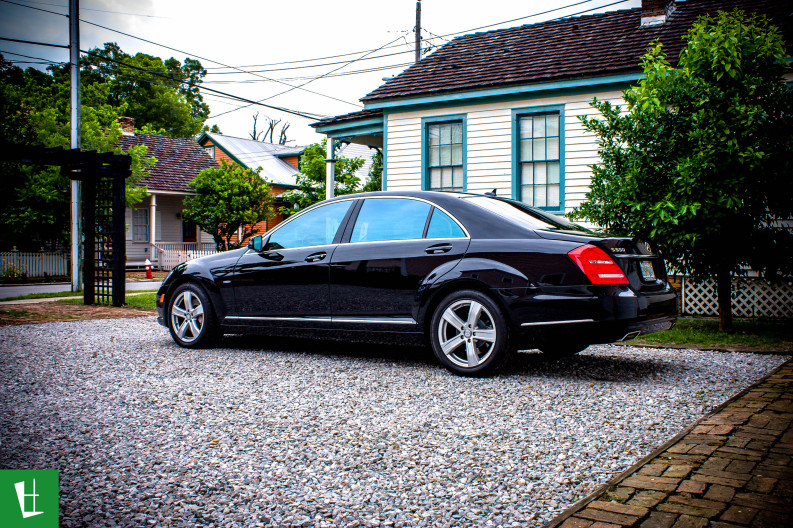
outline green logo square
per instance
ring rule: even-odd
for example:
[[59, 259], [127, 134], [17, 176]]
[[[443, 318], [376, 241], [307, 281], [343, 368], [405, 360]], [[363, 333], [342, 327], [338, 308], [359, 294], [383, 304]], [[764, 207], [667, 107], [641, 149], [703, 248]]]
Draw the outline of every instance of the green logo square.
[[0, 523], [5, 528], [52, 528], [58, 526], [59, 518], [59, 476], [57, 470], [0, 470]]

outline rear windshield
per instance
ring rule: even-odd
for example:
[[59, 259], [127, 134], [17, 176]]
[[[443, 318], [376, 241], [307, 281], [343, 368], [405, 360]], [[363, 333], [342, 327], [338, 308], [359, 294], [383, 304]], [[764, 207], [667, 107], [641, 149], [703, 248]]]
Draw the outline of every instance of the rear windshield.
[[560, 216], [555, 215], [533, 208], [522, 203], [512, 200], [482, 196], [467, 196], [463, 199], [468, 200], [485, 209], [530, 229], [558, 230], [591, 233], [591, 231]]

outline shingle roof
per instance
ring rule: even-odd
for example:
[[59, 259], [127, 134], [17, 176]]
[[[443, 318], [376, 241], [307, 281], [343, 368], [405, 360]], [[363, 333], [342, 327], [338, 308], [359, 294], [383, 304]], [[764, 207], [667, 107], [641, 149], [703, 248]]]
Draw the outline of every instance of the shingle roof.
[[138, 133], [134, 135], [121, 135], [119, 142], [125, 152], [132, 146], [143, 145], [147, 146], [147, 155], [157, 157], [157, 162], [149, 177], [143, 180], [142, 184], [147, 186], [151, 190], [186, 192], [192, 192], [187, 186], [198, 174], [202, 170], [217, 165], [198, 143], [192, 139], [176, 138]]
[[336, 124], [355, 121], [370, 118], [382, 117], [383, 113], [381, 109], [366, 109], [333, 117], [329, 117], [309, 125], [315, 128], [331, 124], [337, 125]]
[[738, 8], [748, 12], [766, 13], [781, 28], [788, 47], [793, 43], [793, 4], [788, 0], [688, 0], [676, 3], [674, 12], [665, 24], [652, 27], [640, 27], [641, 8], [551, 21], [512, 28], [479, 33], [458, 37], [365, 96], [362, 101], [372, 103], [390, 99], [560, 80], [608, 75], [638, 71], [640, 58], [655, 39], [660, 39], [670, 61], [675, 60], [683, 46], [682, 38], [699, 15]]
[[297, 186], [296, 176], [299, 172], [295, 167], [277, 156], [295, 155], [302, 151], [303, 147], [287, 146], [212, 133], [205, 133], [202, 137], [206, 136], [216, 145], [220, 147], [246, 167], [254, 169], [259, 167], [263, 168], [260, 174], [266, 181], [276, 184], [291, 186]]

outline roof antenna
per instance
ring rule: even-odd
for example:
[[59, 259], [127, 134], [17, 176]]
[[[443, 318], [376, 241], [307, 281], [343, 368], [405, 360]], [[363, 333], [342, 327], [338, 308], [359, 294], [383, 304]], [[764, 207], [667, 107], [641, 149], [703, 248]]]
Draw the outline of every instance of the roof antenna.
[[496, 197], [497, 193], [497, 189], [495, 188], [490, 192], [486, 192], [484, 193], [487, 197], [488, 196]]

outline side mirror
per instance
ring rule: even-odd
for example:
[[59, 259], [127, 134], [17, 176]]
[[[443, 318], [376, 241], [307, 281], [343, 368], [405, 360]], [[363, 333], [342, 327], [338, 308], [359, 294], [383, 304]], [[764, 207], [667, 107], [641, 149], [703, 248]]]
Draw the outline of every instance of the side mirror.
[[263, 247], [263, 236], [259, 235], [250, 238], [248, 242], [248, 249], [257, 252], [261, 252]]

